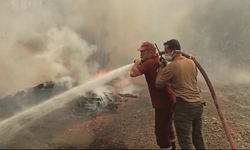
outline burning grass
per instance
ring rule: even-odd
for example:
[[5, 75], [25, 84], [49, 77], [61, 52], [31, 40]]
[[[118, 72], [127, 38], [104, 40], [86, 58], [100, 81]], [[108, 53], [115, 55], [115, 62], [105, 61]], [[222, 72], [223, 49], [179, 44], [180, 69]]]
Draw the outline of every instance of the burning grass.
[[[0, 114], [1, 112], [0, 119], [2, 120], [11, 116], [18, 112], [22, 111], [29, 107], [36, 105], [53, 97], [66, 91], [75, 86], [77, 86], [77, 82], [75, 80], [64, 77], [56, 82], [49, 81], [49, 82], [42, 83], [32, 88], [17, 92], [16, 94], [7, 96], [1, 99], [0, 100]], [[80, 96], [67, 105], [73, 106], [74, 104], [74, 108], [80, 112], [84, 112], [90, 114], [95, 114], [103, 112], [117, 107], [115, 103], [123, 97], [138, 98], [138, 95], [132, 93], [128, 93], [120, 92], [121, 87], [117, 87], [116, 83], [120, 81], [119, 79], [115, 79], [105, 85], [105, 86], [109, 87], [113, 87], [110, 89], [106, 89], [97, 93], [94, 91], [86, 93], [84, 96]], [[103, 72], [97, 75], [99, 77], [109, 72]]]

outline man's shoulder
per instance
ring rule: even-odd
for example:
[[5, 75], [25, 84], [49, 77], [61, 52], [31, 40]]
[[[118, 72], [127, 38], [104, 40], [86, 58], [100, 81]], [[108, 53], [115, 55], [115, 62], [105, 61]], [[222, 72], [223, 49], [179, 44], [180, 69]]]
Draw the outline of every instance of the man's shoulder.
[[187, 62], [188, 60], [188, 62], [192, 61], [193, 63], [193, 60], [189, 58], [187, 58], [183, 56], [182, 55], [180, 60]]
[[163, 72], [164, 71], [170, 72], [168, 71], [173, 72], [171, 71], [175, 70], [181, 66], [178, 65], [181, 65], [177, 62], [179, 61], [172, 61], [174, 62], [169, 62], [166, 67], [163, 68]]
[[151, 63], [159, 63], [159, 58], [157, 57], [155, 57], [147, 60]]
[[173, 65], [180, 65], [190, 63], [194, 63], [193, 60], [187, 58], [183, 56], [181, 56], [181, 57], [171, 63]]
[[159, 65], [159, 60], [157, 58], [154, 58], [146, 60], [143, 64], [148, 65]]
[[149, 59], [147, 60], [141, 64], [138, 68], [141, 73], [143, 74], [150, 73], [150, 74], [154, 72], [156, 72], [156, 70], [157, 70], [159, 66], [159, 61], [158, 63], [157, 59]]
[[195, 62], [191, 59], [184, 57], [183, 62], [182, 60], [182, 64], [184, 64], [195, 65]]
[[171, 68], [177, 65], [178, 64], [177, 61], [173, 61], [175, 62], [169, 62], [166, 67], [169, 68]]

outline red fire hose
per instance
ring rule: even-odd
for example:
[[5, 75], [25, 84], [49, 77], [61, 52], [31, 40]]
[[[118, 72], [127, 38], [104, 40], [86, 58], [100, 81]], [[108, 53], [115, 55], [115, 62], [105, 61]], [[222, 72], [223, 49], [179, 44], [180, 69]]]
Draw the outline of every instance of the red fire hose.
[[[209, 89], [214, 102], [219, 116], [221, 121], [227, 137], [230, 145], [232, 149], [236, 150], [237, 149], [233, 139], [230, 132], [225, 118], [221, 110], [221, 108], [218, 102], [216, 94], [214, 89], [212, 85], [210, 80], [205, 71], [199, 63], [195, 58], [191, 58], [192, 57], [191, 56], [185, 53], [181, 52], [182, 55], [187, 58], [190, 58], [194, 61], [197, 67], [203, 76], [206, 82]], [[160, 54], [164, 54], [166, 52], [160, 52]]]

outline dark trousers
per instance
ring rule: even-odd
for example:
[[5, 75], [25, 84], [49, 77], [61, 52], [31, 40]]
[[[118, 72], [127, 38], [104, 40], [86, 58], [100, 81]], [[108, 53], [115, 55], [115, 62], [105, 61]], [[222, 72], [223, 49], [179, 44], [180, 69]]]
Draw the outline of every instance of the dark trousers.
[[157, 145], [161, 148], [168, 148], [173, 147], [171, 148], [175, 149], [175, 136], [172, 123], [173, 111], [170, 110], [166, 108], [162, 108], [160, 109], [155, 109], [155, 132], [157, 143]]
[[201, 102], [195, 103], [191, 103], [183, 101], [184, 100], [177, 99], [176, 106], [175, 104], [174, 119], [174, 123], [178, 140], [179, 146], [180, 144], [181, 149], [205, 149], [205, 145], [202, 133], [202, 123], [203, 105]]

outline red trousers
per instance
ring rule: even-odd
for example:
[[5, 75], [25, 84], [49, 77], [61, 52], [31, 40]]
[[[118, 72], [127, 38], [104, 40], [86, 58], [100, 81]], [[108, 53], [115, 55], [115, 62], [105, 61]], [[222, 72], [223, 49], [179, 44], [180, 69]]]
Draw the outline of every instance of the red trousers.
[[175, 136], [172, 123], [173, 113], [174, 112], [166, 108], [161, 108], [159, 109], [155, 109], [155, 132], [157, 143], [157, 145], [161, 148], [168, 148], [172, 147], [172, 149], [175, 149]]

